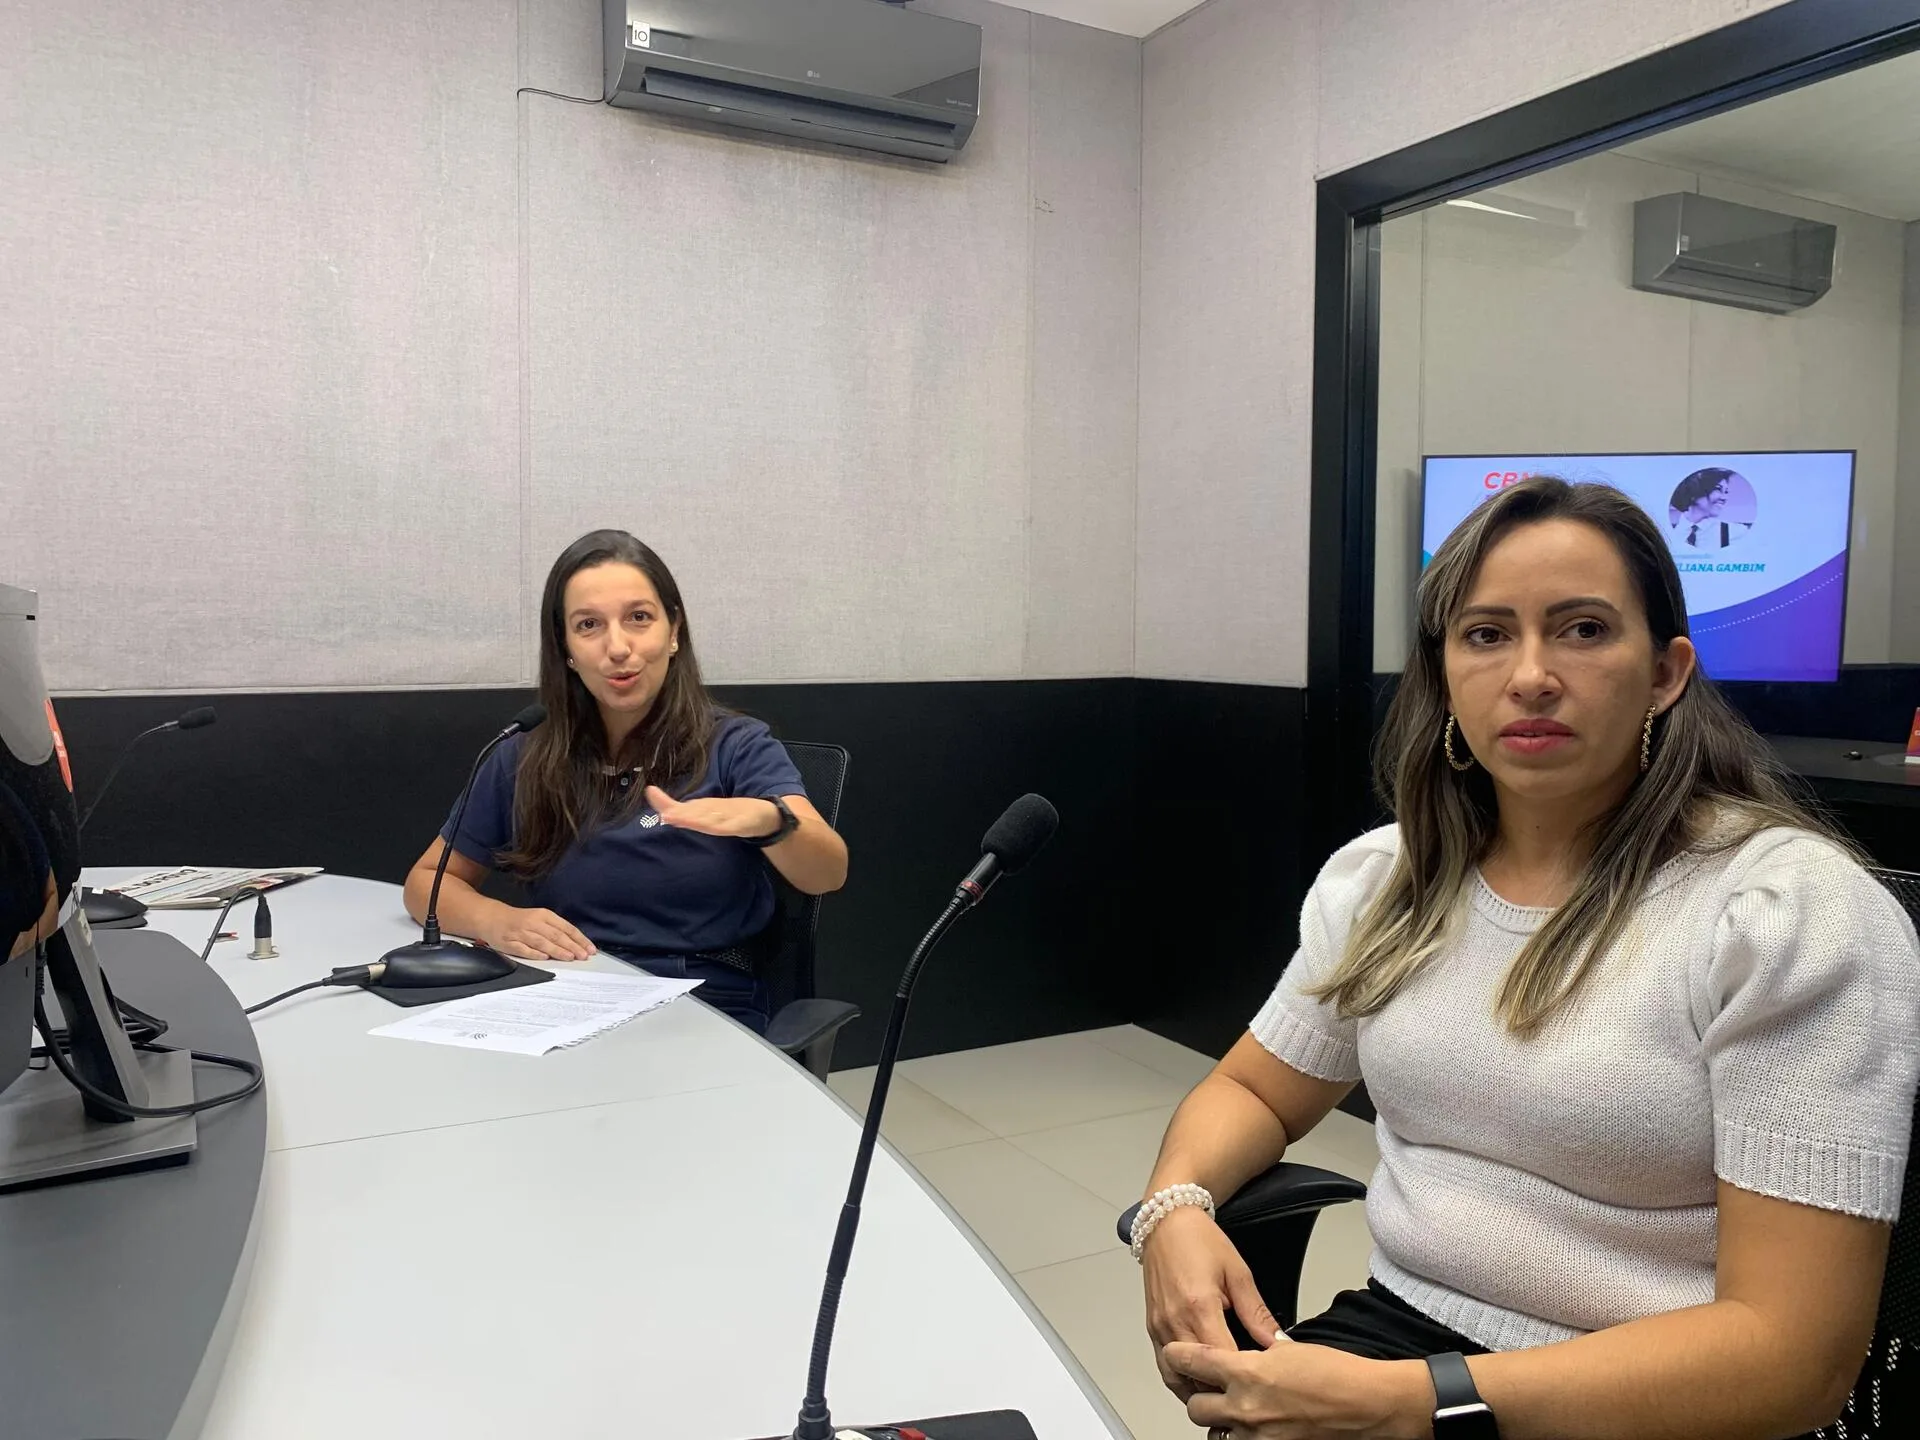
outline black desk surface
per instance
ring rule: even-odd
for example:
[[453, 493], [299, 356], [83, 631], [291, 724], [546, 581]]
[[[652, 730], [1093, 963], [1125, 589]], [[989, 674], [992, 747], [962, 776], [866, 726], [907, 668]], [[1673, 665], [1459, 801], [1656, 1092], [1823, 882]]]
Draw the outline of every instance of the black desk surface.
[[[1904, 745], [1841, 739], [1767, 736], [1769, 742], [1791, 770], [1824, 788], [1836, 784], [1848, 786], [1853, 797], [1874, 803], [1920, 805], [1920, 765], [1904, 764]], [[1849, 752], [1856, 752], [1863, 758], [1849, 759]]]
[[[0, 1195], [0, 1435], [9, 1440], [165, 1440], [180, 1433], [196, 1434], [218, 1372], [236, 1284], [242, 1282], [266, 1150], [267, 1096], [263, 1093], [199, 1116], [199, 1147], [188, 1165]], [[96, 932], [95, 941], [103, 971], [121, 998], [171, 1022], [164, 1041], [259, 1061], [251, 1026], [227, 986], [183, 944], [156, 931]], [[229, 1070], [196, 1065], [196, 1089], [207, 1096], [241, 1081]]]

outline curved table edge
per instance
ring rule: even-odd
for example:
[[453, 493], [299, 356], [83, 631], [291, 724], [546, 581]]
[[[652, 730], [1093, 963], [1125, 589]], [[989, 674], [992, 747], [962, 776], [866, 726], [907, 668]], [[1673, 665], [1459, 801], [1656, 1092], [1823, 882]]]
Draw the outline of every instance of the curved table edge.
[[205, 1428], [249, 1296], [258, 1248], [266, 1194], [265, 1157], [263, 1152], [261, 1173], [258, 1181], [248, 1230], [225, 1300], [201, 1362], [168, 1435], [168, 1440], [196, 1440]]

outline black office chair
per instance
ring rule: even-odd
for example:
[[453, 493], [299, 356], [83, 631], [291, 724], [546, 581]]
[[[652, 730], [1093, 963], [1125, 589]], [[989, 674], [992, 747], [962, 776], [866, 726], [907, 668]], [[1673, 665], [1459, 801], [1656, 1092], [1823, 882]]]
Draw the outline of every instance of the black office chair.
[[[1834, 1424], [1813, 1433], [1822, 1440], [1887, 1440], [1920, 1432], [1920, 1162], [1920, 1109], [1917, 1105], [1903, 1188], [1902, 1217], [1893, 1230], [1875, 1332], [1862, 1370], [1840, 1418]], [[1873, 875], [1892, 892], [1920, 930], [1920, 875], [1876, 868]]]
[[[824, 1081], [829, 1072], [834, 1043], [839, 1031], [862, 1012], [851, 1002], [819, 997], [816, 991], [816, 939], [822, 896], [806, 896], [775, 876], [780, 909], [756, 972], [771, 989], [772, 1017], [767, 1034], [769, 1042], [800, 1061], [813, 1074]], [[849, 760], [848, 752], [839, 746], [793, 742], [785, 744], [813, 804], [829, 825], [837, 826]]]
[[[1901, 1217], [1893, 1232], [1875, 1333], [1862, 1371], [1839, 1421], [1814, 1433], [1821, 1440], [1888, 1440], [1920, 1433], [1920, 1172], [1920, 1133], [1910, 1143]], [[1284, 1161], [1256, 1177], [1218, 1208], [1217, 1220], [1247, 1262], [1263, 1297], [1282, 1326], [1296, 1322], [1301, 1265], [1319, 1211], [1331, 1205], [1364, 1198], [1367, 1188], [1358, 1181], [1309, 1166]], [[1920, 929], [1920, 875], [1875, 869], [1873, 875], [1893, 893]], [[1136, 1204], [1121, 1214], [1117, 1229], [1123, 1243], [1130, 1241]], [[1235, 1336], [1247, 1348], [1252, 1346], [1236, 1323]], [[1916, 1108], [1916, 1129], [1920, 1129], [1920, 1107]]]

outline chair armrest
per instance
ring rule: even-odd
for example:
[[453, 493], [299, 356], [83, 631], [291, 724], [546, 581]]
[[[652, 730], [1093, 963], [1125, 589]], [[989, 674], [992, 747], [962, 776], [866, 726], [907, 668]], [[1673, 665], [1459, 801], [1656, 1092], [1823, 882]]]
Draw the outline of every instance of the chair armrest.
[[[1311, 1214], [1332, 1205], [1366, 1198], [1366, 1185], [1352, 1178], [1313, 1166], [1283, 1161], [1248, 1182], [1217, 1209], [1216, 1218], [1222, 1229], [1230, 1233], [1272, 1220]], [[1133, 1223], [1139, 1204], [1128, 1207], [1119, 1218], [1116, 1230], [1122, 1243], [1131, 1243]]]
[[1283, 1161], [1250, 1181], [1218, 1208], [1217, 1221], [1225, 1231], [1231, 1232], [1271, 1220], [1311, 1213], [1341, 1203], [1366, 1199], [1367, 1185], [1350, 1177], [1313, 1166]]
[[861, 1014], [859, 1007], [849, 1002], [816, 997], [791, 1001], [771, 1018], [765, 1038], [775, 1047], [790, 1055], [799, 1054], [822, 1039], [832, 1035]]

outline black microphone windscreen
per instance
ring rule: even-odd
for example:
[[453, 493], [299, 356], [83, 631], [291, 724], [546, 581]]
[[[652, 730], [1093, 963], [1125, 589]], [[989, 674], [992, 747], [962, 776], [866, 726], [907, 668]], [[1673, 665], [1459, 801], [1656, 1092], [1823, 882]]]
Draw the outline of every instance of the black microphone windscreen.
[[990, 853], [998, 857], [1003, 873], [1012, 874], [1024, 867], [1055, 833], [1059, 819], [1056, 808], [1042, 796], [1030, 793], [1012, 803], [991, 826], [982, 841], [982, 853]]
[[546, 721], [548, 712], [544, 706], [537, 702], [526, 707], [514, 717], [511, 727], [523, 732], [537, 728]]
[[197, 707], [182, 714], [176, 722], [177, 729], [186, 730], [200, 728], [214, 724], [217, 718], [214, 709], [210, 707]]

